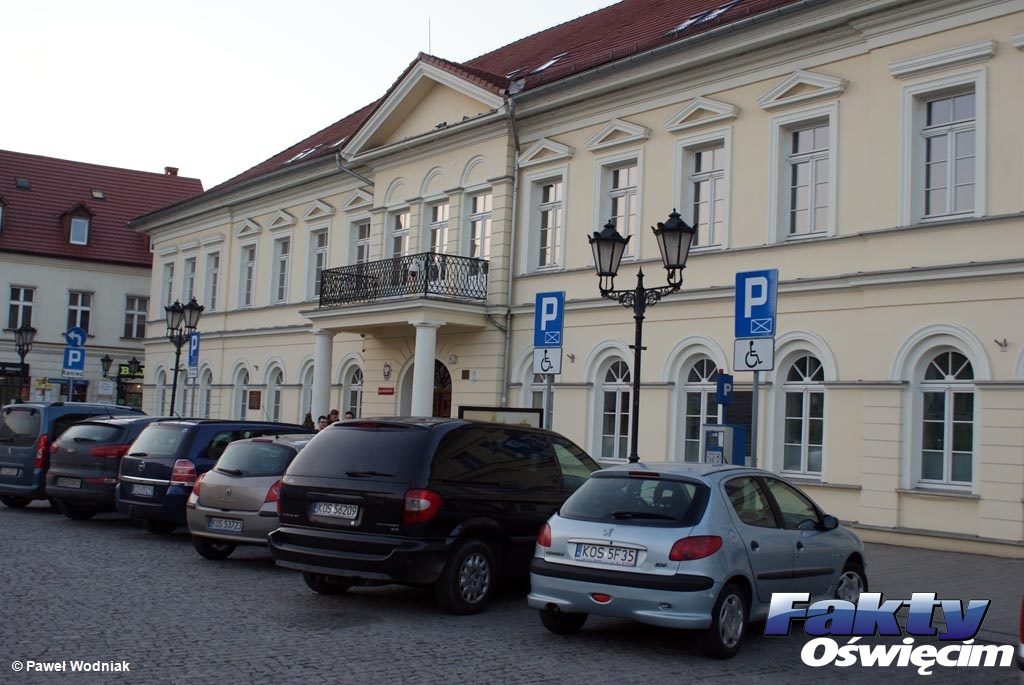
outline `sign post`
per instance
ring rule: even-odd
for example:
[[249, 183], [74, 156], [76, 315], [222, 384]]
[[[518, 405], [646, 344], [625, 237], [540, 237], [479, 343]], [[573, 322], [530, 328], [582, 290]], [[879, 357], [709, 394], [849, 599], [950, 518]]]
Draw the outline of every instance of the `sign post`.
[[190, 416], [195, 416], [196, 388], [198, 373], [200, 335], [200, 331], [193, 331], [189, 336], [188, 344], [187, 375], [187, 379], [190, 381], [191, 389]]
[[73, 402], [75, 378], [84, 378], [85, 352], [85, 345], [87, 333], [83, 328], [75, 326], [68, 329], [65, 333], [65, 338], [67, 345], [64, 349], [62, 364], [62, 377], [67, 378], [69, 386], [68, 391], [68, 400]]
[[538, 292], [535, 301], [534, 354], [533, 373], [546, 376], [545, 395], [544, 427], [551, 430], [553, 421], [553, 377], [561, 372], [565, 295], [564, 291]]
[[778, 272], [777, 268], [757, 271], [737, 272], [735, 279], [735, 317], [734, 370], [753, 371], [752, 417], [751, 428], [751, 466], [757, 467], [758, 422], [760, 371], [774, 369], [774, 358]]

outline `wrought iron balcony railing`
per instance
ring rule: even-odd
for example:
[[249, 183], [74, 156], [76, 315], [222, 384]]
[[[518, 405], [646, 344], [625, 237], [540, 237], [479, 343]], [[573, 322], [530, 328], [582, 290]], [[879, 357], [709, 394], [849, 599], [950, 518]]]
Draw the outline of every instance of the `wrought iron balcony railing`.
[[489, 261], [473, 258], [429, 252], [328, 269], [321, 273], [320, 308], [346, 304], [373, 302], [388, 298], [408, 296], [454, 298], [486, 300]]

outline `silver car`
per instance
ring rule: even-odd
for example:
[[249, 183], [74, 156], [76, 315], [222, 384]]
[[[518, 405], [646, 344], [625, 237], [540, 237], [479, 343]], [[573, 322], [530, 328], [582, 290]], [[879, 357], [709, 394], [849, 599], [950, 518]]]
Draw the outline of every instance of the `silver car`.
[[718, 658], [732, 657], [739, 649], [749, 622], [765, 618], [773, 592], [809, 592], [815, 598], [836, 597], [853, 600], [867, 589], [866, 564], [862, 542], [786, 480], [768, 471], [731, 466], [648, 463], [619, 466], [596, 472], [565, 503], [540, 532], [531, 569], [530, 606], [540, 610], [542, 625], [556, 634], [569, 634], [582, 628], [589, 614], [627, 618], [663, 627], [699, 630], [698, 645], [705, 654]]
[[187, 519], [194, 546], [200, 555], [209, 559], [225, 559], [240, 545], [267, 545], [267, 535], [278, 527], [278, 504], [282, 475], [296, 455], [313, 436], [306, 433], [235, 441], [228, 445], [213, 469], [200, 476], [195, 484], [186, 504]]

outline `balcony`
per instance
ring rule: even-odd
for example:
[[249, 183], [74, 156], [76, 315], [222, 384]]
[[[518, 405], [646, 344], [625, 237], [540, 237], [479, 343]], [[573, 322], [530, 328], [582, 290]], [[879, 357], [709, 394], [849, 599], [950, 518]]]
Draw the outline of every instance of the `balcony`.
[[485, 260], [430, 252], [411, 255], [324, 270], [321, 277], [320, 308], [352, 304], [359, 304], [412, 297], [485, 301], [487, 296], [487, 278], [489, 263]]

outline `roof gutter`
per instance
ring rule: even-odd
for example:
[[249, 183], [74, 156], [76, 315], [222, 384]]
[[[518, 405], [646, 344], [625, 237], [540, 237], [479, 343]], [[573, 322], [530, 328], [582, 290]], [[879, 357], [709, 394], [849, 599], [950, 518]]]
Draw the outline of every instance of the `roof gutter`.
[[335, 152], [335, 162], [338, 169], [352, 176], [361, 181], [366, 185], [373, 187], [375, 182], [347, 167], [342, 163], [342, 158], [340, 150]]

